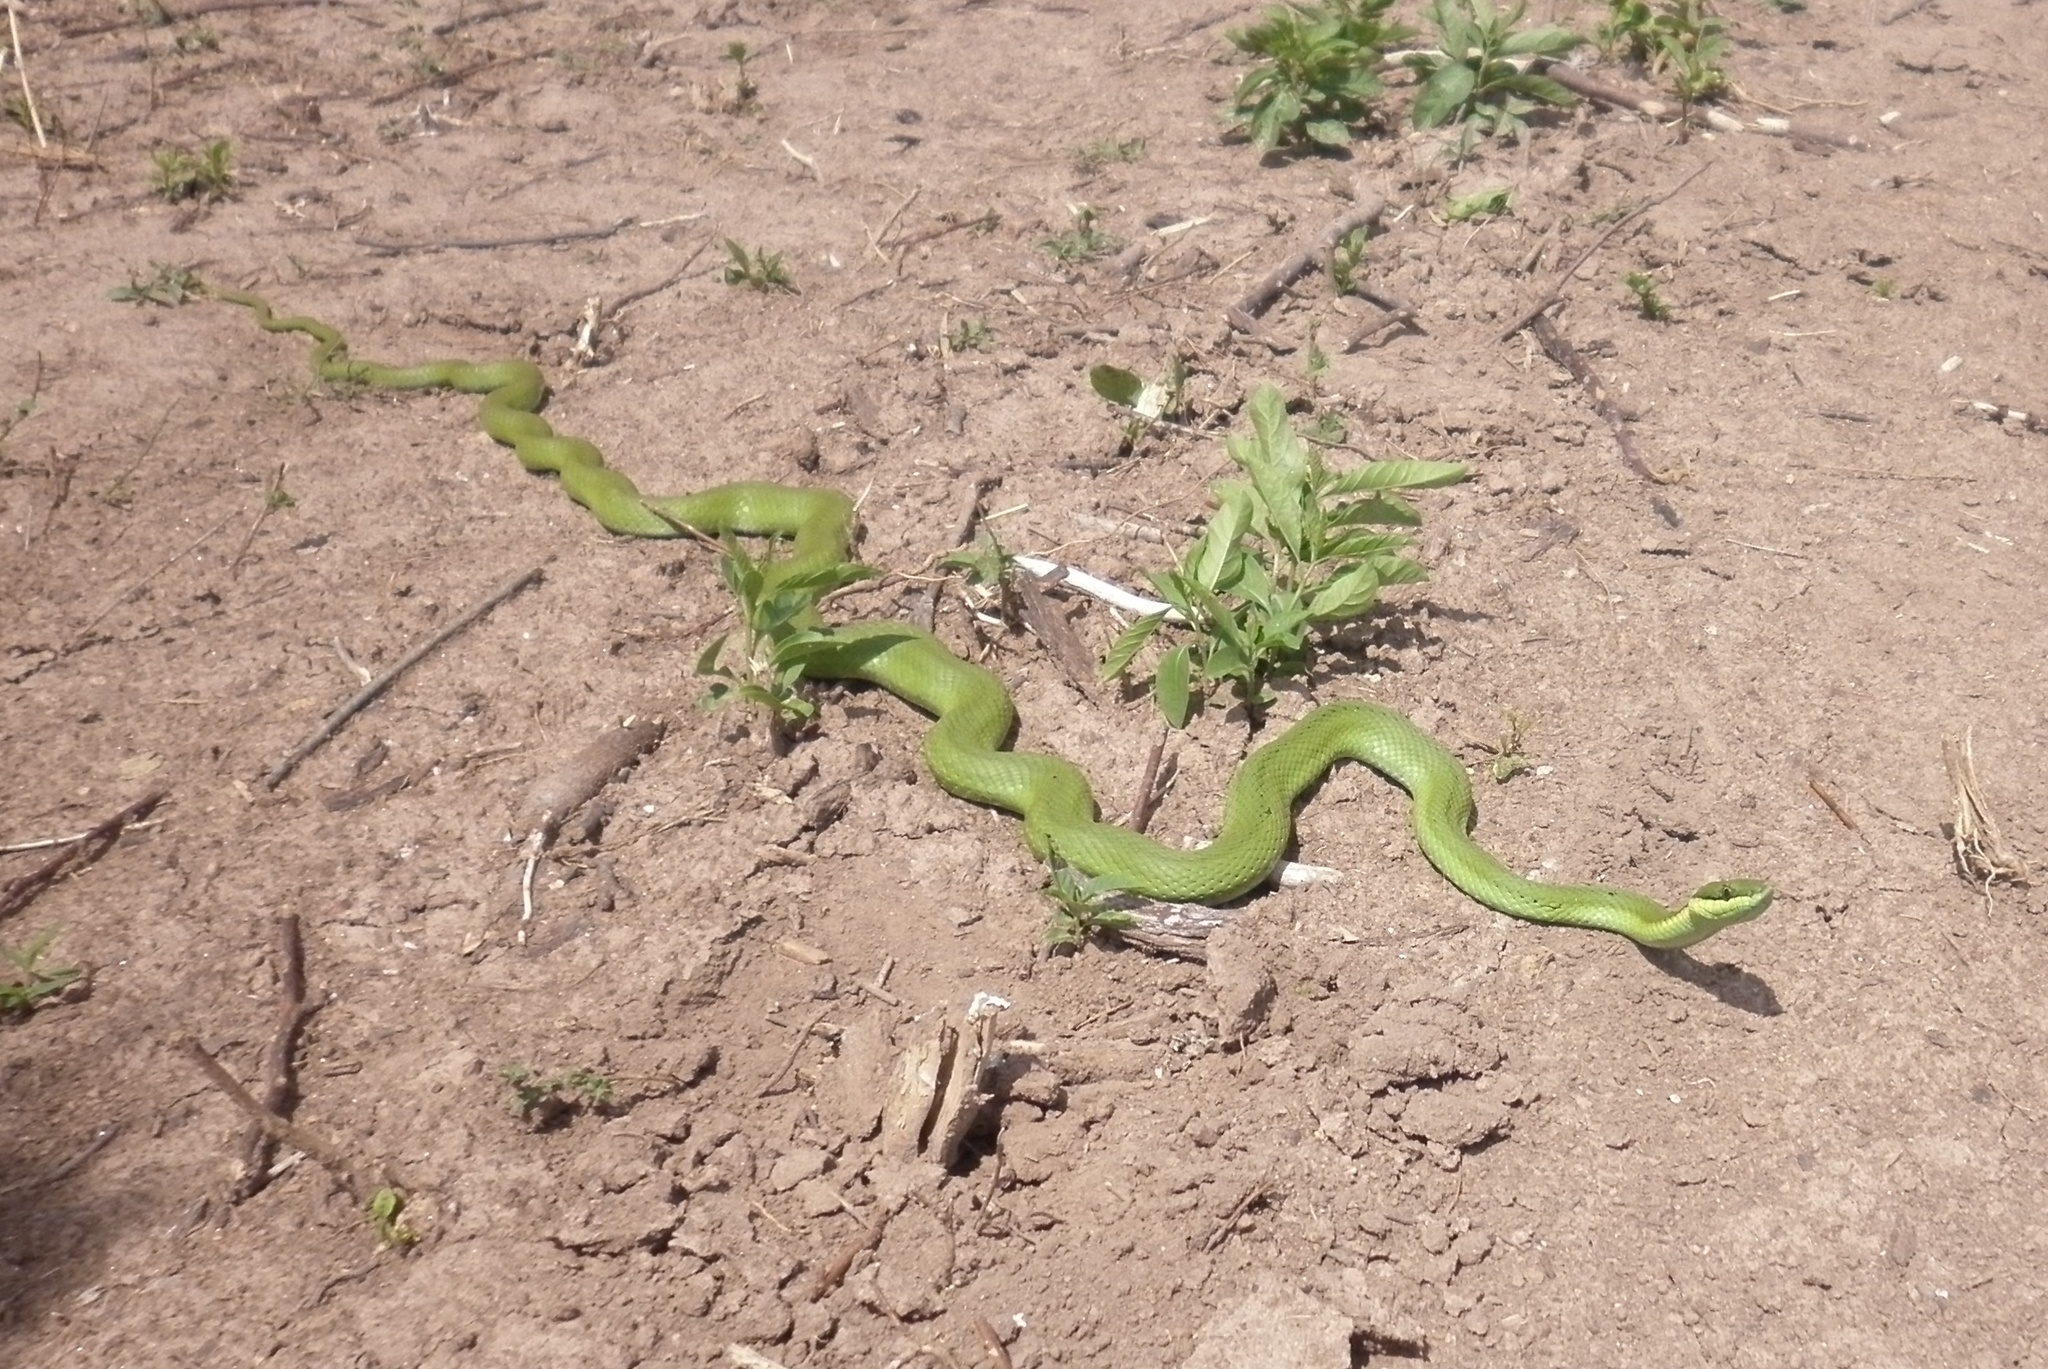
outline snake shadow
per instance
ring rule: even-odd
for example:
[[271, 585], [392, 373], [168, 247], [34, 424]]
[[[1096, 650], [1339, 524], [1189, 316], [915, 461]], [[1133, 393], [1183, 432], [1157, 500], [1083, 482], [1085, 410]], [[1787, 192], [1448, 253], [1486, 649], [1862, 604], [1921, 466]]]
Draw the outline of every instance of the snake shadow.
[[1767, 981], [1750, 971], [1726, 962], [1705, 963], [1683, 950], [1661, 950], [1637, 947], [1643, 958], [1661, 972], [1704, 990], [1726, 1005], [1759, 1017], [1776, 1017], [1785, 1010], [1774, 990]]

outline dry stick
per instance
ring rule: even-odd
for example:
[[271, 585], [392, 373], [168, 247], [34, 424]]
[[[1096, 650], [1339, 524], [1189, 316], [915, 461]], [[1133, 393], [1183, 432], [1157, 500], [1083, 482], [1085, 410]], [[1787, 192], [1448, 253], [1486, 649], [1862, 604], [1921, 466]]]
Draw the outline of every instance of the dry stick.
[[386, 1186], [382, 1176], [373, 1177], [363, 1174], [339, 1146], [295, 1123], [266, 1110], [195, 1038], [187, 1037], [179, 1046], [230, 1100], [276, 1141], [294, 1147], [320, 1164], [343, 1182], [358, 1202], [365, 1201], [377, 1188]]
[[1248, 1188], [1204, 1241], [1201, 1248], [1204, 1252], [1212, 1252], [1221, 1246], [1236, 1229], [1243, 1217], [1255, 1206], [1276, 1195], [1277, 1189], [1269, 1178], [1261, 1178]]
[[1130, 830], [1143, 835], [1160, 799], [1157, 782], [1164, 750], [1170, 729], [1162, 727], [1147, 755], [1127, 823]]
[[[1539, 312], [1525, 323], [1548, 355], [1578, 380], [1597, 412], [1609, 426], [1626, 466], [1652, 487], [1660, 483], [1641, 455], [1629, 418], [1613, 399], [1597, 373], [1583, 355], [1564, 338], [1547, 314]], [[1675, 509], [1660, 495], [1653, 493], [1650, 501], [1653, 509], [1668, 527], [1676, 528], [1680, 521]]]
[[270, 513], [279, 504], [278, 495], [282, 488], [287, 463], [280, 462], [266, 488], [261, 506], [228, 566], [228, 574], [232, 579], [238, 575], [239, 566], [247, 554], [255, 536]]
[[893, 1204], [882, 1207], [873, 1222], [865, 1224], [863, 1233], [820, 1269], [807, 1294], [806, 1301], [816, 1302], [835, 1289], [843, 1282], [855, 1262], [862, 1254], [876, 1249], [880, 1244], [889, 1221], [901, 1210], [902, 1202], [899, 1198]]
[[62, 1180], [83, 1166], [116, 1138], [120, 1130], [119, 1123], [108, 1123], [98, 1128], [85, 1146], [79, 1151], [43, 1176], [22, 1180], [0, 1189], [0, 1198], [5, 1198], [17, 1192], [46, 1187]]
[[329, 715], [318, 728], [260, 781], [265, 790], [275, 790], [303, 761], [340, 730], [347, 721], [381, 694], [396, 678], [498, 606], [532, 584], [539, 582], [547, 562], [543, 562], [505, 581], [486, 598], [434, 634]]
[[81, 628], [66, 652], [79, 650], [86, 644], [94, 628], [116, 609], [131, 598], [134, 594], [183, 558], [196, 550], [224, 527], [236, 515], [230, 512], [186, 546], [135, 582], [110, 601]]
[[1232, 326], [1245, 333], [1255, 335], [1262, 331], [1256, 321], [1293, 282], [1326, 264], [1330, 257], [1350, 234], [1362, 228], [1370, 228], [1387, 208], [1384, 200], [1373, 197], [1330, 225], [1312, 246], [1295, 254], [1257, 283], [1224, 313]]
[[1786, 137], [1798, 142], [1817, 142], [1848, 150], [1867, 151], [1871, 145], [1861, 139], [1808, 128], [1794, 128], [1788, 120], [1744, 122], [1719, 109], [1701, 106], [1679, 107], [1655, 97], [1604, 84], [1565, 63], [1544, 61], [1531, 67], [1577, 94], [1610, 107], [1628, 110], [1658, 122], [1682, 120], [1689, 127], [1725, 133], [1746, 133]]
[[1117, 928], [1116, 935], [1119, 940], [1144, 950], [1197, 962], [1206, 962], [1206, 939], [1228, 924], [1240, 910], [1188, 904], [1157, 904], [1138, 900], [1133, 907], [1117, 909], [1131, 918], [1130, 922]]
[[435, 26], [428, 31], [434, 36], [445, 37], [464, 27], [545, 9], [545, 0], [531, 0], [527, 3], [510, 5], [451, 20]]
[[96, 861], [110, 849], [125, 829], [145, 818], [170, 795], [169, 789], [158, 789], [131, 803], [80, 836], [77, 841], [33, 871], [0, 887], [0, 920], [22, 909], [44, 888], [74, 866], [88, 865]]
[[[267, 1082], [261, 1105], [274, 1116], [286, 1117], [296, 1101], [295, 1059], [298, 1037], [304, 1026], [321, 1005], [308, 999], [305, 979], [303, 941], [298, 915], [289, 913], [274, 920], [278, 941], [279, 1014], [266, 1059]], [[265, 1126], [254, 1122], [244, 1141], [245, 1169], [232, 1194], [234, 1201], [243, 1201], [259, 1193], [269, 1183], [275, 1140]]]
[[615, 319], [627, 309], [652, 296], [667, 290], [680, 282], [689, 269], [710, 244], [712, 240], [707, 239], [697, 247], [677, 270], [668, 277], [654, 285], [631, 292], [615, 300], [606, 312], [607, 316]]
[[808, 1022], [798, 1035], [789, 1053], [774, 1075], [757, 1093], [756, 1097], [767, 1097], [778, 1089], [783, 1080], [794, 1067], [811, 1035], [829, 1014], [829, 1008], [821, 1011]]
[[1710, 160], [1704, 162], [1668, 189], [1654, 196], [1614, 223], [1564, 269], [1534, 305], [1498, 334], [1497, 341], [1505, 342], [1533, 323], [1560, 300], [1562, 292], [1580, 267], [1620, 231], [1634, 222], [1649, 210], [1669, 200], [1693, 180], [1716, 163]]
[[541, 49], [505, 57], [485, 60], [451, 72], [442, 72], [412, 83], [384, 95], [372, 98], [369, 102], [370, 107], [388, 106], [427, 89], [451, 87], [493, 68], [537, 60], [551, 55], [552, 49]]
[[[969, 477], [961, 502], [960, 509], [948, 548], [964, 547], [971, 539], [980, 514], [980, 506], [984, 493], [995, 483], [992, 478], [974, 471]], [[929, 589], [926, 602], [918, 614], [917, 622], [927, 631], [935, 630], [938, 607], [946, 580], [941, 577], [935, 578]]]
[[921, 184], [905, 196], [879, 230], [869, 236], [869, 247], [884, 264], [888, 265], [888, 259], [881, 249], [880, 242], [893, 230], [905, 211], [921, 194]]
[[486, 251], [531, 246], [551, 246], [610, 238], [637, 222], [637, 216], [626, 216], [607, 228], [570, 231], [525, 237], [479, 240], [448, 240], [397, 242], [360, 238], [356, 240], [358, 245], [370, 250], [391, 253], [418, 251], [463, 250]]
[[925, 229], [900, 239], [888, 245], [898, 250], [922, 244], [964, 229], [992, 230], [998, 222], [998, 216], [991, 210], [976, 217]]
[[10, 0], [8, 7], [8, 18], [11, 46], [27, 111], [31, 121], [39, 149], [48, 148], [47, 137], [27, 74], [25, 56], [21, 41], [16, 7]]
[[1861, 836], [1860, 826], [1839, 800], [1825, 787], [1817, 777], [1809, 775], [1809, 789], [1816, 795], [1844, 827]]
[[[180, 6], [175, 15], [159, 4], [156, 8], [164, 13], [164, 23], [168, 25], [211, 14], [272, 8], [289, 8], [326, 6], [334, 0], [207, 0], [207, 2], [189, 6]], [[116, 31], [143, 22], [134, 18], [126, 18], [117, 21], [61, 31], [66, 39], [96, 36]]]

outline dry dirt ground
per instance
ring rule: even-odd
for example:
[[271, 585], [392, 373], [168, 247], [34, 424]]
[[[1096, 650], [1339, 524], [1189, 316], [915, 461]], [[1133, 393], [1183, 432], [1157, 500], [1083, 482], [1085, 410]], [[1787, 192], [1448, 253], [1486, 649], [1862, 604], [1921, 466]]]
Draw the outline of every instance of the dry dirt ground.
[[[111, 1365], [1349, 1365], [2041, 1366], [2048, 955], [2039, 894], [1956, 875], [1942, 738], [1973, 732], [1983, 802], [2020, 854], [2048, 855], [2044, 427], [1970, 405], [2048, 406], [2044, 8], [2027, 0], [1814, 0], [1798, 13], [1732, 0], [1739, 117], [1784, 116], [1794, 133], [1703, 135], [1587, 106], [1448, 175], [1437, 142], [1392, 123], [1346, 156], [1262, 162], [1219, 131], [1245, 5], [980, 3], [178, 4], [167, 28], [85, 0], [19, 6], [21, 44], [52, 147], [0, 128], [0, 398], [15, 421], [0, 451], [0, 843], [76, 833], [161, 790], [150, 818], [39, 883], [50, 849], [0, 856], [0, 946], [91, 969], [69, 993], [0, 1023], [0, 1362]], [[1676, 896], [1720, 875], [1774, 881], [1776, 908], [1686, 954], [1500, 918], [1456, 894], [1411, 851], [1396, 790], [1346, 769], [1305, 806], [1299, 848], [1345, 883], [1250, 898], [1200, 961], [1103, 946], [1048, 955], [1041, 878], [1011, 819], [946, 797], [914, 768], [923, 720], [876, 690], [823, 690], [816, 734], [776, 761], [738, 715], [701, 712], [691, 662], [728, 620], [713, 553], [612, 536], [473, 430], [470, 399], [330, 390], [310, 380], [305, 338], [264, 335], [239, 308], [110, 300], [163, 262], [333, 321], [366, 357], [531, 355], [550, 370], [553, 419], [662, 493], [743, 477], [837, 486], [862, 498], [866, 560], [893, 575], [837, 602], [844, 618], [921, 612], [975, 491], [1008, 545], [1140, 584], [1203, 515], [1242, 396], [1260, 382], [1346, 420], [1364, 452], [1471, 462], [1472, 482], [1421, 498], [1432, 575], [1326, 660], [1312, 697], [1386, 700], [1457, 750], [1480, 776], [1481, 836], [1516, 867]], [[1006, 675], [1025, 715], [1019, 744], [1076, 758], [1120, 812], [1159, 730], [1146, 700], [1080, 688], [1032, 636], [972, 626], [956, 585], [939, 587], [938, 630]], [[382, 1247], [343, 1178], [293, 1146], [249, 1197], [243, 1116], [186, 1043], [260, 1090], [278, 1030], [284, 916], [302, 926], [308, 999], [290, 1113], [373, 1188], [384, 1171], [407, 1186], [413, 1250]], [[532, 785], [629, 712], [668, 714], [668, 736], [549, 856], [522, 946], [514, 824]], [[1002, 997], [996, 1094], [948, 1166], [886, 1106], [901, 1069], [984, 993]], [[1223, 313], [1258, 278], [1370, 196], [1387, 202], [1362, 280], [1415, 309], [1408, 329], [1310, 275], [1246, 336]], [[1700, 171], [1569, 278], [1557, 322], [1632, 420], [1646, 481], [1580, 385], [1509, 324], [1624, 212]], [[261, 778], [336, 705], [511, 576], [545, 562], [544, 576], [430, 654], [277, 787]], [[1178, 352], [1190, 366], [1188, 422], [1119, 451], [1122, 422], [1088, 387], [1094, 363], [1159, 374]], [[1216, 713], [1184, 738], [1156, 834], [1200, 837], [1245, 734]], [[151, 152], [217, 138], [237, 153], [232, 199], [173, 206], [150, 194]], [[784, 254], [796, 294], [721, 283], [722, 237]], [[1042, 248], [1085, 202], [1126, 249], [1070, 269]], [[1512, 713], [1535, 770], [1498, 786], [1485, 769]], [[1511, 185], [1510, 216], [1447, 224], [1450, 197]], [[1099, 604], [1055, 604], [1093, 650], [1117, 630]], [[1640, 318], [1622, 277], [1652, 275], [1673, 321]], [[731, 43], [752, 49], [756, 97], [733, 109]], [[595, 358], [571, 354], [593, 297]]]

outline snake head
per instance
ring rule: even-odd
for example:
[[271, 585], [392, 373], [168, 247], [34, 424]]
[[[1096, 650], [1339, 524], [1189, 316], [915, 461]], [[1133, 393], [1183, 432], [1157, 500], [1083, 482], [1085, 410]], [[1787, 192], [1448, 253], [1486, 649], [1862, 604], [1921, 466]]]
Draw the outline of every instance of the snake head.
[[1767, 883], [1751, 880], [1722, 880], [1702, 886], [1687, 901], [1683, 911], [1697, 933], [1672, 944], [1679, 946], [1694, 944], [1727, 927], [1759, 917], [1770, 907], [1775, 893]]

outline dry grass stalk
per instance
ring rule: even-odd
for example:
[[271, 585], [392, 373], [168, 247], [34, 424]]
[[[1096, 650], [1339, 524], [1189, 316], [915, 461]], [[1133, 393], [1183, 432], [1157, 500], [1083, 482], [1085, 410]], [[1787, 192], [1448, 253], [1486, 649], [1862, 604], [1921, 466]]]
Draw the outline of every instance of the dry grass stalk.
[[1993, 883], [2027, 884], [2029, 875], [2023, 861], [2005, 841], [1996, 821], [1985, 806], [1975, 775], [1972, 731], [1967, 728], [1962, 739], [1943, 738], [1943, 754], [1954, 795], [1954, 816], [1951, 833], [1953, 858], [1959, 874], [1982, 889], [1988, 901]]

